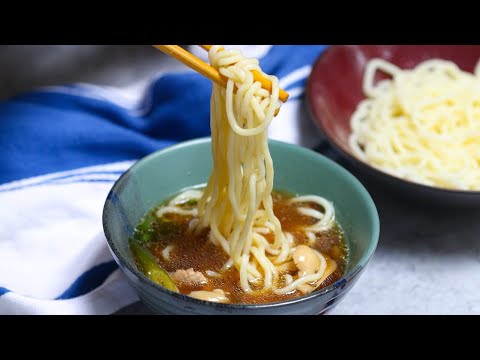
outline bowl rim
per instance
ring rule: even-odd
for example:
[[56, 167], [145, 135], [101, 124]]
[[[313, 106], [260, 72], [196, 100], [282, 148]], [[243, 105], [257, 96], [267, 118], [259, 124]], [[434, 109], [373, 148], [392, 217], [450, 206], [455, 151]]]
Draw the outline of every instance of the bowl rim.
[[480, 190], [464, 190], [450, 189], [422, 184], [406, 179], [401, 178], [388, 173], [360, 159], [349, 152], [333, 137], [329, 135], [324, 126], [324, 123], [320, 115], [317, 115], [314, 109], [312, 98], [313, 98], [312, 91], [313, 83], [317, 82], [313, 78], [315, 72], [327, 54], [337, 48], [350, 45], [332, 45], [320, 54], [312, 67], [312, 70], [307, 80], [305, 91], [305, 99], [310, 116], [313, 120], [313, 122], [325, 138], [333, 147], [337, 151], [346, 158], [358, 164], [371, 172], [376, 173], [389, 179], [390, 180], [395, 181], [416, 187], [426, 191], [436, 192], [437, 191], [446, 193], [452, 195], [467, 195], [480, 196]]
[[108, 221], [108, 213], [107, 209], [109, 202], [116, 190], [128, 175], [144, 163], [153, 158], [188, 147], [210, 143], [211, 137], [204, 137], [179, 143], [154, 152], [138, 160], [125, 172], [116, 181], [109, 192], [104, 204], [102, 215], [102, 223], [107, 243], [116, 260], [121, 264], [120, 268], [124, 267], [128, 271], [144, 284], [155, 291], [159, 291], [164, 294], [175, 298], [205, 306], [228, 309], [243, 309], [248, 310], [286, 306], [313, 299], [334, 291], [345, 284], [350, 282], [354, 278], [362, 271], [371, 259], [375, 251], [378, 244], [380, 232], [380, 223], [378, 211], [375, 204], [368, 191], [354, 175], [340, 165], [321, 154], [310, 149], [297, 145], [275, 140], [269, 139], [269, 145], [279, 146], [283, 146], [302, 153], [302, 154], [321, 158], [332, 167], [336, 169], [351, 182], [352, 186], [356, 188], [365, 202], [369, 210], [372, 229], [372, 233], [369, 244], [363, 253], [358, 263], [347, 273], [334, 283], [320, 290], [314, 292], [310, 294], [287, 300], [261, 304], [229, 304], [217, 303], [196, 299], [183, 294], [171, 291], [155, 283], [147, 277], [127, 260], [126, 260], [117, 247], [109, 230]]

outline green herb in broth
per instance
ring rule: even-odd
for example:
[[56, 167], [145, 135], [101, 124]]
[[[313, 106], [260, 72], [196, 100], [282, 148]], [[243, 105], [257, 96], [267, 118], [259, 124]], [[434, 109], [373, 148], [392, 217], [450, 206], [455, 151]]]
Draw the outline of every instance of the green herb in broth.
[[171, 235], [173, 236], [179, 233], [179, 227], [177, 223], [168, 219], [165, 215], [161, 218], [156, 218], [155, 222], [152, 223], [152, 228], [154, 232], [158, 235]]
[[198, 205], [198, 200], [194, 199], [192, 199], [180, 205], [183, 208], [189, 208], [189, 209], [193, 208]]
[[148, 213], [137, 227], [134, 232], [133, 239], [143, 245], [148, 245], [149, 243], [157, 241], [159, 237], [162, 237], [166, 235], [170, 235], [174, 236], [178, 234], [179, 230], [178, 224], [165, 216], [159, 219], [156, 215], [156, 211], [154, 210]]
[[158, 284], [172, 291], [178, 292], [178, 289], [168, 273], [158, 264], [156, 259], [148, 250], [135, 240], [130, 239], [129, 243], [131, 251], [134, 256], [135, 260], [140, 271], [153, 281]]
[[154, 213], [149, 212], [142, 221], [136, 228], [133, 235], [133, 239], [137, 241], [142, 244], [149, 243], [152, 239], [154, 235], [154, 230], [152, 227], [152, 225], [157, 219]]

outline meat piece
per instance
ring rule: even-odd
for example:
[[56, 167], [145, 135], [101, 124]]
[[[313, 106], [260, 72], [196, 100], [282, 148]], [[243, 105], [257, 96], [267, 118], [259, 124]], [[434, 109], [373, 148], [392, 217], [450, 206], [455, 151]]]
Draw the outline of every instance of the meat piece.
[[195, 272], [193, 268], [191, 268], [186, 270], [184, 269], [180, 269], [174, 272], [171, 277], [176, 282], [180, 282], [180, 283], [196, 285], [199, 284], [203, 284], [207, 283], [207, 278], [200, 272], [196, 271]]
[[299, 290], [303, 295], [308, 294], [312, 292], [316, 287], [305, 284], [303, 284], [298, 286], [297, 285], [297, 290]]
[[298, 276], [301, 277], [316, 273], [320, 269], [322, 264], [319, 258], [311, 248], [305, 245], [298, 245], [292, 255], [293, 256], [293, 260], [298, 269], [299, 269]]
[[198, 299], [206, 301], [208, 301], [220, 303], [228, 303], [229, 299], [225, 296], [225, 292], [221, 289], [216, 289], [213, 291], [195, 291], [190, 293], [189, 296]]

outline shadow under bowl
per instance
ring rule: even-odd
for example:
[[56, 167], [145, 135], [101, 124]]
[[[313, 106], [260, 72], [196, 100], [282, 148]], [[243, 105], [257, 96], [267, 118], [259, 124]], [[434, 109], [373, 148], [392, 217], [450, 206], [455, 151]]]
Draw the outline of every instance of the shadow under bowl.
[[168, 290], [154, 283], [137, 270], [128, 245], [128, 239], [132, 235], [134, 228], [145, 214], [167, 198], [185, 188], [207, 183], [212, 168], [211, 143], [209, 138], [186, 142], [154, 153], [137, 162], [116, 182], [108, 196], [103, 210], [103, 225], [108, 244], [115, 260], [146, 306], [158, 314], [234, 314], [238, 315], [271, 314], [318, 314], [323, 313], [335, 305], [347, 292], [358, 279], [375, 250], [379, 235], [379, 220], [376, 208], [369, 194], [357, 179], [339, 165], [319, 154], [301, 147], [276, 141], [270, 141], [270, 150], [275, 166], [275, 188], [301, 194], [315, 194], [325, 197], [334, 203], [337, 220], [343, 229], [349, 248], [349, 260], [344, 277], [328, 287], [303, 297], [283, 302], [255, 305], [220, 304], [198, 300]]
[[[422, 199], [428, 202], [451, 206], [480, 206], [480, 191], [468, 191], [452, 190], [428, 186], [420, 184], [393, 176], [378, 169], [357, 158], [349, 147], [348, 140], [351, 133], [350, 119], [359, 102], [365, 98], [362, 89], [362, 83], [365, 69], [368, 62], [373, 58], [382, 58], [404, 69], [410, 69], [422, 62], [434, 58], [438, 58], [454, 62], [464, 71], [473, 72], [476, 64], [480, 57], [480, 45], [339, 45], [328, 48], [317, 60], [308, 81], [306, 91], [306, 102], [314, 121], [330, 143], [348, 160], [368, 177], [394, 191], [399, 191], [409, 196]], [[381, 74], [376, 74], [376, 81], [386, 78]]]

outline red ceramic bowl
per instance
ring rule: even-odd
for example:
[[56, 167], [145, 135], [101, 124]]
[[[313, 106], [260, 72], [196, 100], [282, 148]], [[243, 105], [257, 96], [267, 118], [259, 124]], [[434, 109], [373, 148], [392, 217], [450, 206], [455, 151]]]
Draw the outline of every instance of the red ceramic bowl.
[[[348, 138], [351, 132], [350, 123], [350, 118], [358, 103], [365, 98], [362, 91], [362, 80], [367, 62], [373, 58], [381, 58], [393, 63], [403, 69], [413, 68], [419, 63], [432, 58], [446, 59], [454, 62], [465, 71], [472, 72], [477, 62], [480, 58], [480, 45], [467, 45], [463, 46], [449, 45], [344, 45], [329, 47], [319, 58], [314, 66], [307, 85], [306, 99], [314, 121], [330, 142], [344, 156], [376, 178], [395, 186], [396, 189], [405, 190], [416, 195], [424, 195], [428, 198], [454, 204], [480, 205], [480, 191], [464, 191], [450, 190], [422, 185], [395, 177], [373, 167], [355, 157], [348, 145]], [[381, 75], [377, 75], [377, 80], [381, 79]]]

